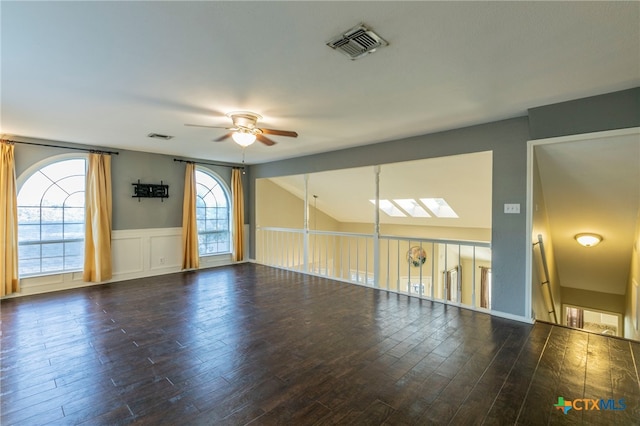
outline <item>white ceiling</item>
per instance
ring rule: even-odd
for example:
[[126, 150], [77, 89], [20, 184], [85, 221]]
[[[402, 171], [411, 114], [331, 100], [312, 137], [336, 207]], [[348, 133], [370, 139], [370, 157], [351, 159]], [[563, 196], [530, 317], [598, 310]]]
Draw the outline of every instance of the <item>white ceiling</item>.
[[[299, 138], [274, 137], [279, 143], [271, 148], [258, 144], [246, 149], [246, 162], [257, 163], [406, 137], [527, 114], [527, 108], [634, 87], [640, 84], [639, 2], [346, 2], [42, 2], [2, 1], [1, 133], [7, 136], [23, 136], [239, 163], [242, 150], [232, 142], [212, 143], [225, 130], [184, 127], [184, 123], [227, 126], [226, 111], [249, 110], [264, 115], [263, 126], [299, 132]], [[363, 21], [389, 42], [389, 46], [356, 62], [324, 45], [329, 39]], [[145, 137], [150, 131], [176, 136], [168, 142]]]

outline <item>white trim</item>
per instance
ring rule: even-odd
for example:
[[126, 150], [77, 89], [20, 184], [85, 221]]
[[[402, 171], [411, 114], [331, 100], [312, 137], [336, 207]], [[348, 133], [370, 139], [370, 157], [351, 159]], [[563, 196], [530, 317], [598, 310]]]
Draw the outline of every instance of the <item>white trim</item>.
[[527, 189], [526, 194], [526, 227], [525, 276], [525, 314], [532, 317], [528, 319], [534, 321], [532, 309], [532, 256], [533, 210], [535, 207], [533, 204], [533, 157], [535, 147], [544, 145], [571, 142], [582, 141], [594, 139], [603, 139], [624, 136], [636, 135], [640, 134], [640, 127], [629, 128], [564, 136], [550, 138], [529, 140], [527, 142], [527, 176], [526, 185]]
[[528, 143], [532, 143], [535, 145], [542, 145], [560, 143], [569, 142], [584, 141], [594, 139], [602, 139], [639, 134], [640, 132], [640, 127], [632, 127], [628, 128], [604, 131], [579, 134], [539, 139], [528, 140]]

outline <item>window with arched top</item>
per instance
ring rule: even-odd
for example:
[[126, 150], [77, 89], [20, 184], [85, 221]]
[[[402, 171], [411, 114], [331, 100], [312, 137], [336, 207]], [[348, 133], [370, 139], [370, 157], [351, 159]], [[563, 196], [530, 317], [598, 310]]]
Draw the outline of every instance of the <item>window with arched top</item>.
[[197, 190], [196, 209], [196, 213], [199, 247], [199, 255], [203, 256], [227, 253], [231, 252], [230, 239], [230, 207], [228, 191], [220, 179], [211, 172], [202, 168], [198, 168], [195, 173], [195, 177]]
[[66, 158], [47, 162], [26, 176], [17, 196], [18, 209], [19, 276], [25, 276], [76, 271], [82, 270], [84, 258], [85, 190], [86, 159], [82, 157]]

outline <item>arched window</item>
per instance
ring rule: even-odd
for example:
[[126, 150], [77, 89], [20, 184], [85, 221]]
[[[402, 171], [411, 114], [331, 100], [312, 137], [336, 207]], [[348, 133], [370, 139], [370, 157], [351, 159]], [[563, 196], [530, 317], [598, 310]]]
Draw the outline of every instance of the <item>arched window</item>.
[[195, 175], [197, 190], [196, 212], [199, 247], [199, 255], [203, 256], [226, 253], [230, 253], [230, 218], [229, 199], [228, 192], [219, 179], [210, 172], [203, 169], [196, 169]]
[[71, 158], [48, 163], [29, 174], [18, 192], [18, 234], [19, 256], [19, 275], [24, 276], [75, 271], [82, 270], [84, 257], [85, 182], [86, 162], [84, 158]]

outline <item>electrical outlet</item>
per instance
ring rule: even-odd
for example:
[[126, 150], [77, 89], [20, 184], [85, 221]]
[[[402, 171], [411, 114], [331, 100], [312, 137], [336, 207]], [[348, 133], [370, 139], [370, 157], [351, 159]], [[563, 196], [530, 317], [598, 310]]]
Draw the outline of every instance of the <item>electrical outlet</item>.
[[160, 264], [164, 264], [165, 263], [165, 259], [164, 257], [160, 257], [159, 262], [160, 260]]
[[509, 214], [519, 214], [520, 212], [520, 204], [504, 204], [504, 213]]

